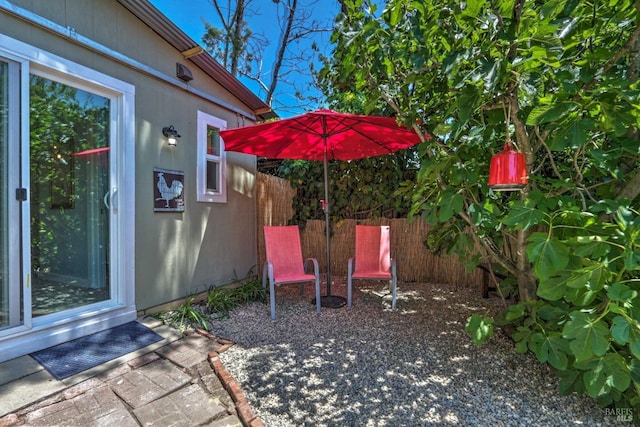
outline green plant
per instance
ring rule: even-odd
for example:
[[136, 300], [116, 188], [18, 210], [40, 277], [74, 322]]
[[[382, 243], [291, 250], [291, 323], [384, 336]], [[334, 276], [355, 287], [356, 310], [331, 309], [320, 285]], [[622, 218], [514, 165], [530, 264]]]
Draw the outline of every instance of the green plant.
[[207, 312], [214, 314], [218, 317], [225, 318], [223, 317], [228, 317], [230, 311], [234, 308], [239, 305], [235, 292], [231, 289], [224, 289], [212, 287], [207, 292], [207, 296], [205, 304]]
[[[640, 414], [640, 302], [640, 216], [639, 212], [628, 205], [619, 205], [612, 201], [603, 201], [594, 212], [581, 212], [577, 207], [569, 207], [537, 216], [548, 231], [532, 233], [526, 250], [539, 279], [538, 295], [540, 299], [533, 302], [523, 302], [509, 307], [497, 323], [514, 327], [513, 336], [518, 352], [532, 351], [540, 362], [549, 364], [559, 373], [561, 394], [585, 393], [597, 400], [600, 405], [634, 409], [635, 415]], [[468, 329], [476, 345], [483, 342], [493, 333], [486, 327], [490, 319], [477, 316], [469, 320]], [[597, 214], [613, 213], [615, 223], [605, 224], [597, 221]]]
[[177, 307], [177, 308], [166, 313], [166, 318], [169, 322], [177, 324], [178, 328], [182, 329], [188, 326], [194, 325], [205, 330], [209, 330], [209, 325], [207, 316], [201, 312], [198, 308], [194, 307], [195, 297], [192, 296], [185, 298], [184, 303]]
[[230, 311], [239, 306], [248, 302], [255, 301], [265, 301], [266, 296], [266, 292], [257, 276], [251, 276], [244, 279], [239, 286], [232, 288], [220, 288], [212, 287], [208, 289], [205, 304], [207, 312], [214, 314], [220, 318], [228, 317]]
[[245, 279], [242, 285], [237, 289], [239, 301], [240, 303], [244, 303], [253, 301], [264, 302], [266, 301], [266, 289], [262, 285], [260, 278], [256, 275], [249, 278]]

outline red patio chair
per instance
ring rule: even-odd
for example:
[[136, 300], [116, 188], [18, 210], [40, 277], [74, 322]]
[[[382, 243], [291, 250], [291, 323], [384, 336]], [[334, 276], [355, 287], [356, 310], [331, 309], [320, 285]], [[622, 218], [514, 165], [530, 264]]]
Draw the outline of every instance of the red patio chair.
[[[266, 254], [266, 260], [263, 272], [263, 287], [266, 287], [267, 278], [270, 284], [270, 296], [271, 318], [275, 321], [275, 285], [315, 281], [315, 288], [317, 312], [320, 313], [321, 307], [319, 269], [317, 259], [309, 258], [303, 262], [299, 230], [297, 226], [265, 226], [264, 231]], [[305, 266], [310, 260], [313, 264], [314, 274], [305, 274]], [[301, 283], [300, 294], [302, 295], [305, 283]]]
[[347, 307], [352, 308], [352, 285], [353, 279], [386, 280], [390, 280], [390, 288], [392, 295], [392, 310], [396, 310], [397, 279], [396, 264], [395, 259], [391, 258], [390, 253], [390, 226], [370, 226], [356, 225], [355, 253], [355, 257], [348, 260], [348, 296]]

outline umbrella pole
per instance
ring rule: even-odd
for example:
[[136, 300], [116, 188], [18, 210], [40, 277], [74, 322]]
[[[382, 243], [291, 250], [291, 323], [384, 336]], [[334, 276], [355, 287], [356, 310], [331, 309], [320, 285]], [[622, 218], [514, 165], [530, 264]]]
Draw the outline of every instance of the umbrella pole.
[[330, 207], [328, 191], [328, 165], [327, 152], [325, 147], [324, 156], [324, 182], [325, 202], [324, 209], [325, 213], [326, 231], [326, 248], [327, 288], [327, 296], [331, 296], [331, 273], [330, 250]]
[[[328, 177], [328, 161], [326, 148], [325, 146], [324, 159], [324, 181], [325, 201], [324, 208], [326, 224], [326, 251], [327, 271], [327, 295], [321, 297], [321, 306], [328, 308], [340, 308], [346, 306], [346, 300], [344, 297], [331, 295], [331, 272], [330, 249], [330, 213], [329, 192], [328, 188], [329, 184]], [[315, 297], [311, 302], [315, 305]]]

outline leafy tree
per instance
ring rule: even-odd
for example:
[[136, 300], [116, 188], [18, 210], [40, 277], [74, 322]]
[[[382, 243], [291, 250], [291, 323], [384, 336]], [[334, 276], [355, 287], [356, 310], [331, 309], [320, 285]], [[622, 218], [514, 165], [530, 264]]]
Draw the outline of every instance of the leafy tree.
[[[263, 93], [263, 100], [271, 107], [276, 99], [282, 108], [292, 107], [285, 97], [295, 100], [299, 109], [301, 101], [316, 105], [318, 100], [307, 94], [309, 87], [316, 85], [313, 79], [314, 63], [321, 53], [313, 39], [315, 35], [330, 32], [330, 26], [313, 18], [312, 7], [318, 2], [314, 0], [273, 0], [273, 7], [252, 8], [252, 0], [209, 0], [216, 10], [217, 21], [221, 23], [221, 27], [217, 27], [205, 22], [205, 33], [202, 39], [206, 49], [235, 76], [244, 76], [258, 83]], [[260, 14], [273, 15], [273, 23], [280, 31], [273, 58], [265, 62], [264, 51], [271, 41], [265, 36], [250, 29], [249, 21], [251, 17]], [[302, 79], [309, 84], [305, 87], [299, 87]], [[285, 94], [277, 89], [283, 86], [287, 87]], [[262, 65], [266, 62], [271, 63], [271, 67], [267, 69]], [[305, 79], [299, 78], [306, 75]]]
[[[516, 282], [513, 303], [499, 323], [512, 322], [518, 351], [530, 351], [561, 373], [561, 392], [586, 392], [604, 405], [633, 406], [640, 416], [640, 317], [638, 291], [640, 284], [640, 216], [638, 210], [640, 182], [638, 125], [640, 121], [638, 78], [640, 27], [638, 5], [628, 0], [607, 2], [506, 0], [472, 0], [464, 2], [389, 0], [382, 10], [365, 0], [346, 0], [333, 37], [335, 48], [331, 63], [320, 73], [331, 100], [361, 99], [364, 112], [379, 111], [382, 103], [416, 131], [433, 137], [421, 145], [419, 174], [398, 191], [413, 197], [412, 214], [424, 216], [434, 227], [427, 241], [434, 250], [444, 249], [462, 255], [471, 266], [483, 264], [493, 272], [497, 285]], [[490, 158], [507, 142], [525, 154], [530, 183], [520, 192], [496, 193], [487, 186]], [[493, 320], [474, 316], [467, 327], [478, 344], [493, 333]]]

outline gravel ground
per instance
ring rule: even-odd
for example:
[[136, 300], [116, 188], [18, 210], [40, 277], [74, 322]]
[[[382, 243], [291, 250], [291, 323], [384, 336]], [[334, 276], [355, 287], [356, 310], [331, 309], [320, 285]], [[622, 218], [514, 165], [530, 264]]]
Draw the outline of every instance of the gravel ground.
[[[501, 302], [497, 297], [482, 299], [477, 292], [430, 284], [399, 284], [398, 311], [390, 311], [390, 295], [385, 295], [383, 282], [359, 282], [354, 294], [354, 308], [324, 309], [318, 316], [310, 302], [314, 286], [306, 285], [306, 296], [300, 297], [297, 285], [285, 285], [276, 289], [276, 321], [271, 321], [267, 304], [253, 303], [234, 310], [229, 319], [213, 322], [213, 334], [235, 341], [236, 345], [221, 354], [222, 363], [241, 385], [254, 411], [268, 427], [283, 426], [418, 426], [438, 424], [473, 426], [523, 426], [616, 425], [616, 418], [602, 410], [591, 399], [575, 396], [559, 397], [557, 381], [549, 369], [530, 355], [516, 354], [508, 338], [495, 336], [481, 348], [476, 348], [464, 330], [466, 318], [473, 313], [485, 313], [499, 310]], [[347, 296], [343, 278], [336, 278], [331, 294]]]

